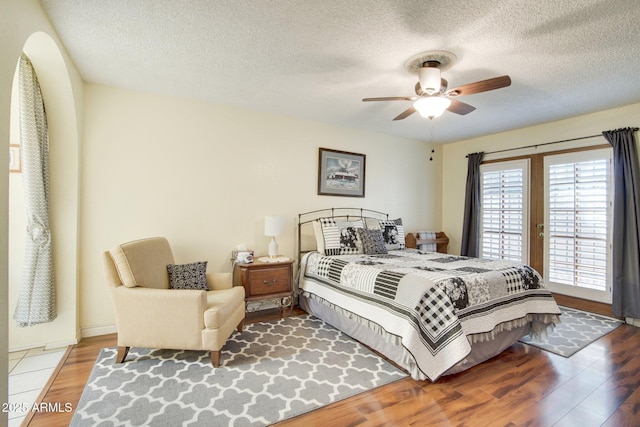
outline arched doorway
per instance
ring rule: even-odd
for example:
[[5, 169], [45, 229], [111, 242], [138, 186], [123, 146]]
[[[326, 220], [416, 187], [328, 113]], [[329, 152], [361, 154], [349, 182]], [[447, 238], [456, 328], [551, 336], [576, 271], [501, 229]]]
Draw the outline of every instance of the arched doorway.
[[[77, 259], [79, 138], [76, 103], [68, 70], [59, 48], [53, 39], [45, 32], [35, 32], [26, 40], [23, 50], [31, 60], [38, 76], [44, 99], [49, 129], [50, 187], [50, 221], [52, 234], [58, 317], [51, 323], [18, 329], [12, 319], [19, 287], [26, 226], [22, 201], [20, 174], [10, 174], [9, 209], [9, 321], [8, 334], [10, 351], [35, 347], [58, 347], [75, 343], [78, 337], [78, 308]], [[20, 140], [19, 133], [17, 79], [16, 73], [11, 97], [10, 144], [18, 144]]]

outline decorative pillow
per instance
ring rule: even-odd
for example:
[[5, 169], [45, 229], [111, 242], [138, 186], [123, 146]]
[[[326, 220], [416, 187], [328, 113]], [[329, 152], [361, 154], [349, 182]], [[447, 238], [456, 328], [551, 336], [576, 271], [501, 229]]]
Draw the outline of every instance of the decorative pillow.
[[358, 238], [356, 230], [364, 228], [364, 223], [361, 221], [337, 221], [331, 218], [320, 218], [314, 224], [314, 229], [316, 237], [317, 249], [319, 252], [328, 256], [333, 255], [339, 255], [363, 253], [362, 249], [362, 245]]
[[365, 218], [365, 228], [370, 229], [380, 229], [379, 220], [374, 218], [368, 218]]
[[395, 220], [378, 220], [379, 227], [382, 232], [387, 250], [406, 250], [404, 229], [402, 223], [402, 219], [399, 218]]
[[358, 238], [362, 243], [364, 253], [369, 255], [380, 254], [387, 254], [388, 252], [386, 248], [384, 238], [381, 230], [377, 229], [357, 229]]
[[209, 290], [206, 277], [207, 260], [203, 262], [197, 262], [189, 264], [176, 265], [174, 264], [168, 264], [167, 268], [169, 276], [170, 289], [184, 289]]

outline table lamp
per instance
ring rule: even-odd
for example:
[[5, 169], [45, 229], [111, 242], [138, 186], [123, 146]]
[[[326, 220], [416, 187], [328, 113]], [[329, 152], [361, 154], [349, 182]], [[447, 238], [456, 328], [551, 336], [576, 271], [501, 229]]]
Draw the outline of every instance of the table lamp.
[[278, 255], [278, 244], [275, 238], [283, 233], [284, 227], [284, 218], [277, 216], [265, 216], [265, 222], [264, 235], [267, 236], [272, 237], [268, 247], [268, 254], [270, 258], [276, 258]]

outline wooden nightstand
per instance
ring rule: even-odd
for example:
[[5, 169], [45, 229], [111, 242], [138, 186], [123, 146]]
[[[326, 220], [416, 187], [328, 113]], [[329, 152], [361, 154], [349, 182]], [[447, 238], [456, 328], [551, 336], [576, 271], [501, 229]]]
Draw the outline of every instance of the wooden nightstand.
[[[293, 260], [288, 261], [274, 262], [264, 262], [256, 261], [253, 263], [236, 263], [234, 266], [234, 273], [233, 275], [234, 285], [242, 285], [245, 289], [245, 299], [247, 311], [255, 311], [260, 310], [266, 303], [277, 304], [283, 311], [286, 307], [293, 311]], [[256, 302], [254, 309], [249, 310], [249, 303]]]

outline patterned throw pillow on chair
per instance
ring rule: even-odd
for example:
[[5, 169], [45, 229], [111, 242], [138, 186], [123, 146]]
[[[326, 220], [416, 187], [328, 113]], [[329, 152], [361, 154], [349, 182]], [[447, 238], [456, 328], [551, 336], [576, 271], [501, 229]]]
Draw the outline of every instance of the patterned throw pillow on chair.
[[171, 289], [182, 289], [209, 290], [206, 277], [207, 261], [188, 264], [175, 265], [170, 263], [167, 267]]

